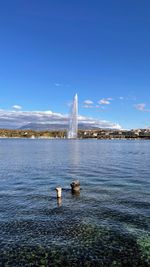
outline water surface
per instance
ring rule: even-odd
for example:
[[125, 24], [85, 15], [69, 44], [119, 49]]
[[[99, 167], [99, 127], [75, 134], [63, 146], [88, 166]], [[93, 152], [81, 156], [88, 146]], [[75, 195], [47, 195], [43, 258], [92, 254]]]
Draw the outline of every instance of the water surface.
[[[0, 266], [109, 266], [139, 266], [150, 266], [150, 160], [150, 142], [141, 140], [126, 141], [108, 140], [46, 140], [0, 139]], [[80, 180], [82, 189], [79, 195], [71, 195], [70, 184], [75, 178]], [[58, 184], [63, 187], [62, 202], [57, 202], [55, 188]]]

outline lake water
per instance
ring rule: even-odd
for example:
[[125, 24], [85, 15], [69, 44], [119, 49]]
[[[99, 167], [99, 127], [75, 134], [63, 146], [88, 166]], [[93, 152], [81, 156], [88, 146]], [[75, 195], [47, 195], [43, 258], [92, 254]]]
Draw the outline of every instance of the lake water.
[[[143, 267], [150, 266], [150, 141], [96, 140], [50, 140], [0, 139], [0, 266], [68, 266], [102, 266], [106, 267], [113, 266]], [[79, 179], [81, 184], [80, 195], [71, 195], [70, 184], [74, 179]], [[61, 185], [63, 189], [62, 196], [62, 202], [57, 201], [55, 189], [56, 185]]]

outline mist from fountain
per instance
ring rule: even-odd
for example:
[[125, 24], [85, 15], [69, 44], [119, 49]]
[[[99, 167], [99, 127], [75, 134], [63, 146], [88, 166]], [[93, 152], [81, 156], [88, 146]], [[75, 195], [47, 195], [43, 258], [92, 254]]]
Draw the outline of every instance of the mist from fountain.
[[78, 98], [77, 94], [76, 94], [73, 99], [72, 107], [70, 116], [69, 121], [68, 139], [76, 139], [78, 135]]

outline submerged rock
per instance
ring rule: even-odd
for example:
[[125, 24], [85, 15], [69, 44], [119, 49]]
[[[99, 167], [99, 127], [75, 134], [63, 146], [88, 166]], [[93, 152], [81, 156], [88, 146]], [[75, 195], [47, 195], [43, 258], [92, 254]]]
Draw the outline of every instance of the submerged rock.
[[70, 184], [72, 192], [73, 193], [79, 193], [80, 191], [80, 184], [79, 180], [76, 180], [74, 181]]

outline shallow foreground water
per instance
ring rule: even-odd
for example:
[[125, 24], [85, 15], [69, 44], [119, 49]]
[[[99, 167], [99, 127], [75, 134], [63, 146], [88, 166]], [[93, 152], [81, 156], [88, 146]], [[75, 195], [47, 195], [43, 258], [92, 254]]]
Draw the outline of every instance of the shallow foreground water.
[[[66, 266], [88, 266], [100, 266], [111, 267], [115, 266], [142, 267], [150, 266], [150, 145], [150, 141], [122, 141], [111, 140], [107, 141], [99, 140], [42, 140], [0, 139], [0, 266]], [[82, 189], [79, 195], [71, 195], [70, 184], [77, 177], [80, 181]], [[63, 186], [62, 201], [57, 202], [55, 188], [58, 184]]]

